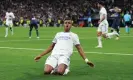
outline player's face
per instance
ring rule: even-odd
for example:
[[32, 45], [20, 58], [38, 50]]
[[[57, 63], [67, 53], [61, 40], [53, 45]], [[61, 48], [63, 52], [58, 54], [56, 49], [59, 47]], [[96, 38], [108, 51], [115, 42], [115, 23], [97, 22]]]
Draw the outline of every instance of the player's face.
[[98, 3], [97, 2], [97, 7], [100, 8], [100, 4]]
[[10, 7], [7, 11], [7, 12], [11, 12], [11, 11]]
[[71, 28], [72, 24], [72, 21], [70, 20], [65, 20], [64, 23], [64, 30], [65, 32], [69, 32]]

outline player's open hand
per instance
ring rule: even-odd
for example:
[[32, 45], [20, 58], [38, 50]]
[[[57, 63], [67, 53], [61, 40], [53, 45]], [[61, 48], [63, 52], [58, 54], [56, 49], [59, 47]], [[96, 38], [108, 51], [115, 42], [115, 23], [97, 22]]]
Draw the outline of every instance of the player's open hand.
[[91, 67], [95, 67], [95, 66], [92, 62], [88, 61], [87, 64]]
[[102, 22], [99, 20], [98, 23], [99, 24]]
[[37, 63], [41, 57], [40, 54], [38, 57], [37, 55], [34, 59]]

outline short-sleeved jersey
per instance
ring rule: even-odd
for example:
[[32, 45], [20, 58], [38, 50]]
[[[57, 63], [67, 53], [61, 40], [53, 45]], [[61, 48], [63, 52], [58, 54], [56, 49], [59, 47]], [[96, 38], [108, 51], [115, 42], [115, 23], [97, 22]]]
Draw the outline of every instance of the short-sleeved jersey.
[[34, 17], [32, 18], [31, 19], [31, 24], [38, 24], [38, 20]]
[[76, 45], [80, 44], [79, 39], [77, 34], [70, 32], [59, 32], [59, 34], [58, 32], [52, 42], [55, 43], [56, 43], [52, 52], [52, 54], [61, 54], [71, 56], [71, 55], [73, 52], [73, 46]]
[[11, 12], [6, 12], [6, 17], [5, 15], [6, 21], [13, 21], [13, 20], [15, 17], [13, 13]]
[[99, 15], [100, 13], [100, 20], [101, 20], [103, 15], [105, 15], [105, 19], [103, 21], [107, 20], [107, 12], [105, 8], [103, 6], [100, 10]]
[[124, 21], [131, 21], [131, 15], [129, 14], [125, 14], [124, 17]]

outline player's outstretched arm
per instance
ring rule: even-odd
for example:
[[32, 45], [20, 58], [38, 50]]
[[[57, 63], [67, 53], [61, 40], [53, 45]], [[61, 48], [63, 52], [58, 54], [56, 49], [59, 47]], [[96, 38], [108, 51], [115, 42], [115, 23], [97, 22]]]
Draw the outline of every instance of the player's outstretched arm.
[[94, 64], [90, 61], [88, 60], [81, 46], [80, 45], [76, 45], [76, 47], [80, 55], [90, 67], [94, 67]]
[[34, 59], [36, 62], [43, 56], [47, 54], [52, 51], [55, 45], [55, 43], [52, 43], [46, 50], [39, 55], [34, 58]]

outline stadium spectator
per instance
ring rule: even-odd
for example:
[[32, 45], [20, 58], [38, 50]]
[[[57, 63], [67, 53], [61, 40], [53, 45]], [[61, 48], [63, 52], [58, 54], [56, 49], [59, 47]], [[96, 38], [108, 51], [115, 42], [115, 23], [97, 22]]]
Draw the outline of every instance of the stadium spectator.
[[[78, 21], [78, 19], [82, 16], [83, 17], [89, 16], [91, 15], [93, 19], [93, 17], [94, 13], [98, 14], [98, 10], [96, 4], [97, 0], [71, 0], [73, 1], [69, 0], [53, 0], [55, 1], [49, 0], [37, 0], [39, 1], [33, 0], [1, 0], [0, 3], [1, 4], [0, 7], [0, 12], [1, 12], [0, 16], [2, 19], [5, 15], [5, 13], [9, 7], [12, 8], [12, 11], [15, 15], [17, 17], [15, 18], [20, 20], [21, 16], [22, 18], [23, 16], [24, 20], [28, 18], [29, 20], [29, 16], [33, 13], [37, 14], [37, 17], [42, 20], [43, 20], [44, 23], [42, 24], [47, 25], [47, 24], [46, 24], [49, 18], [51, 19], [52, 23], [50, 21], [50, 24], [48, 22], [48, 24], [53, 26], [55, 23], [56, 25], [57, 19], [60, 19], [61, 21], [62, 22], [66, 16], [68, 16], [72, 18], [74, 24], [78, 24], [79, 19]], [[114, 1], [109, 0], [105, 0], [106, 3], [105, 6], [107, 10], [107, 11], [112, 7], [114, 6]], [[131, 2], [130, 0], [130, 4], [126, 4], [129, 3], [129, 2], [125, 2], [125, 4], [123, 8], [120, 8], [124, 11], [128, 9], [130, 9], [132, 10], [133, 8], [132, 1]], [[110, 17], [110, 14], [109, 15]]]

